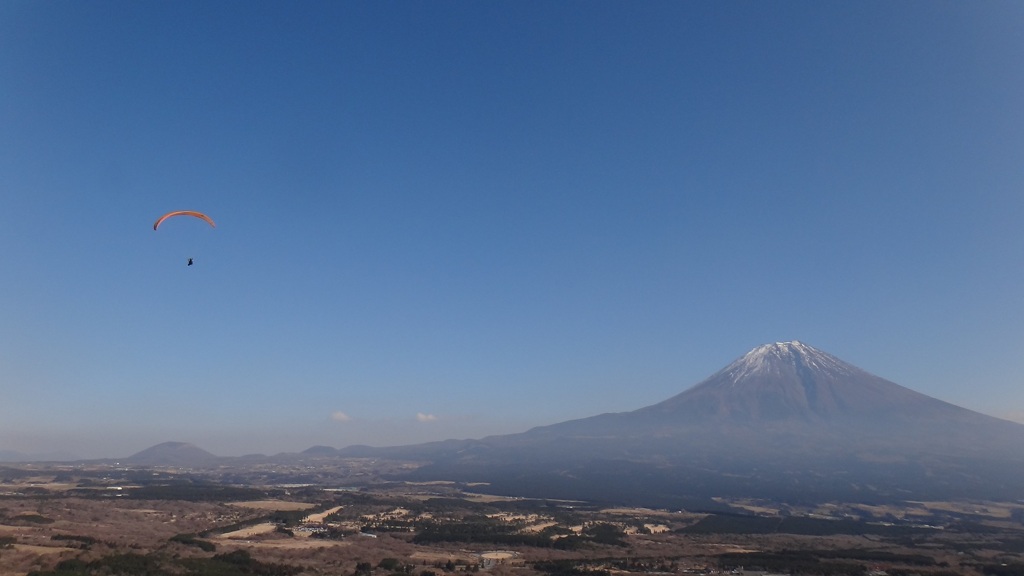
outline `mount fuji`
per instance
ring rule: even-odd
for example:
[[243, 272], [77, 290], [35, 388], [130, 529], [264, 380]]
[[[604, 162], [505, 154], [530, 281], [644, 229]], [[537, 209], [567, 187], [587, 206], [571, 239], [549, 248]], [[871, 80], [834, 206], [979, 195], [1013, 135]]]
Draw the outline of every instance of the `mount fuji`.
[[876, 501], [898, 499], [951, 498], [1024, 499], [1024, 425], [994, 418], [932, 398], [871, 374], [802, 342], [792, 341], [759, 346], [700, 383], [665, 401], [629, 412], [612, 413], [535, 428], [519, 434], [387, 448], [349, 447], [338, 454], [415, 459], [427, 463], [416, 470], [417, 478], [490, 482], [492, 490], [516, 495], [616, 500], [649, 505], [689, 504], [719, 496], [814, 500]]

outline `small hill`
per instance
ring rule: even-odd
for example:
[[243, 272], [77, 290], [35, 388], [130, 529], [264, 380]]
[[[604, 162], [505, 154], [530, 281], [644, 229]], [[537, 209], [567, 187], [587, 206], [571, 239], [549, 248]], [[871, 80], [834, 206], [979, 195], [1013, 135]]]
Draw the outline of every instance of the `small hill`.
[[301, 452], [302, 455], [312, 457], [336, 457], [338, 454], [338, 450], [332, 447], [317, 445], [309, 448]]
[[134, 465], [155, 466], [173, 466], [194, 467], [208, 465], [218, 460], [218, 457], [190, 443], [178, 442], [165, 442], [146, 449], [129, 457], [125, 461]]

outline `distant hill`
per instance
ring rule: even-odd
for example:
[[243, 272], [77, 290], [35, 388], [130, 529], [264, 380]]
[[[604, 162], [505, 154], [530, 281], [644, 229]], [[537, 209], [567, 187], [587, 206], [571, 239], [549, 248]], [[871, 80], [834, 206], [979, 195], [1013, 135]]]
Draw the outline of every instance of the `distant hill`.
[[218, 457], [192, 444], [180, 442], [164, 442], [139, 452], [125, 459], [126, 463], [143, 466], [167, 466], [198, 467], [208, 465], [218, 460]]
[[331, 447], [318, 445], [309, 448], [301, 452], [302, 455], [313, 457], [338, 457], [338, 449]]
[[341, 455], [371, 455], [431, 461], [416, 472], [418, 478], [490, 482], [492, 489], [518, 495], [600, 499], [669, 505], [719, 496], [774, 497], [787, 500], [881, 500], [916, 497], [1024, 498], [1024, 425], [986, 416], [927, 396], [878, 377], [801, 342], [781, 342], [757, 347], [699, 384], [660, 403], [629, 412], [612, 413], [535, 428], [525, 433], [370, 450], [365, 447], [340, 450]]

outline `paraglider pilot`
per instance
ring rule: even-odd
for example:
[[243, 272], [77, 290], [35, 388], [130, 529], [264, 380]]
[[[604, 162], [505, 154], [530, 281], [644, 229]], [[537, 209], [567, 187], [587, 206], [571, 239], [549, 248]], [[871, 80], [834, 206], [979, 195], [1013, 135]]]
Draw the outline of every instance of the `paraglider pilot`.
[[193, 258], [189, 258], [187, 264], [187, 266], [192, 266], [193, 264]]

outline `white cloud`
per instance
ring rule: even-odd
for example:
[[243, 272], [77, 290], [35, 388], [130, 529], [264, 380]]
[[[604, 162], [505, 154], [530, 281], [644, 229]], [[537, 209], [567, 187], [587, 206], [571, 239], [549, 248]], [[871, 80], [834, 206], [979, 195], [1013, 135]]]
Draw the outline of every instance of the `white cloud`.
[[334, 411], [330, 416], [331, 419], [337, 422], [346, 422], [351, 420], [351, 417], [344, 412], [340, 411]]
[[419, 412], [416, 417], [419, 422], [432, 422], [437, 420], [436, 416], [432, 414], [427, 414]]

